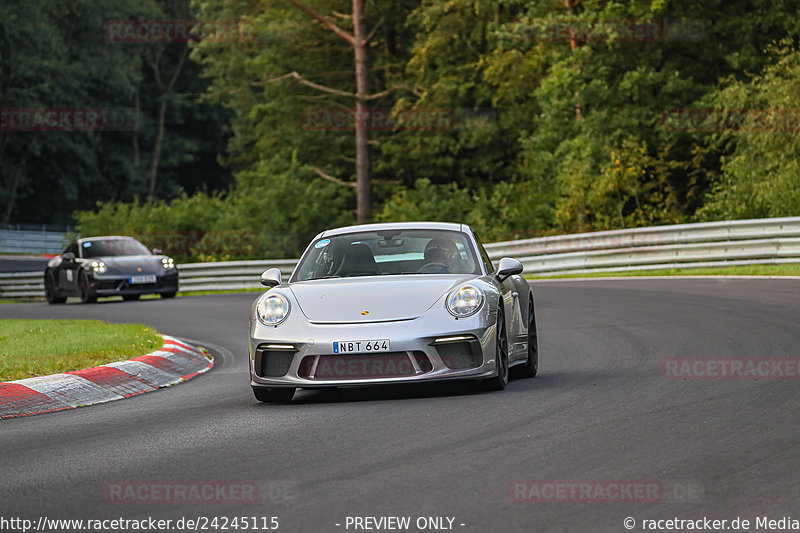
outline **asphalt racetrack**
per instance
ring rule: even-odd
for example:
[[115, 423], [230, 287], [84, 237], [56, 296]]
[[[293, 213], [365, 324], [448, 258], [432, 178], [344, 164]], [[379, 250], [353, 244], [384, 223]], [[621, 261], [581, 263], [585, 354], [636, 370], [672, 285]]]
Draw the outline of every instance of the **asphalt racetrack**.
[[[504, 392], [478, 393], [461, 384], [298, 392], [290, 405], [259, 405], [249, 387], [247, 364], [247, 315], [254, 293], [84, 305], [10, 304], [0, 306], [0, 318], [96, 318], [114, 322], [140, 322], [207, 347], [217, 359], [213, 370], [186, 383], [125, 400], [67, 411], [0, 421], [0, 517], [84, 519], [214, 517], [278, 517], [279, 532], [357, 532], [352, 517], [411, 517], [410, 531], [417, 531], [418, 517], [452, 517], [452, 530], [465, 532], [626, 531], [622, 521], [633, 517], [634, 531], [642, 531], [643, 519], [748, 519], [753, 531], [757, 517], [800, 519], [800, 406], [797, 379], [667, 379], [664, 362], [682, 358], [727, 359], [800, 357], [800, 282], [791, 280], [640, 279], [625, 281], [574, 281], [533, 284], [540, 341], [540, 375], [533, 379], [512, 381]], [[259, 488], [253, 503], [174, 504], [153, 502], [121, 503], [108, 496], [107, 484], [208, 481], [251, 483]], [[560, 498], [553, 490], [579, 483], [601, 491], [619, 484], [654, 481], [662, 487], [656, 499], [627, 494], [623, 499], [610, 492], [600, 499]]]

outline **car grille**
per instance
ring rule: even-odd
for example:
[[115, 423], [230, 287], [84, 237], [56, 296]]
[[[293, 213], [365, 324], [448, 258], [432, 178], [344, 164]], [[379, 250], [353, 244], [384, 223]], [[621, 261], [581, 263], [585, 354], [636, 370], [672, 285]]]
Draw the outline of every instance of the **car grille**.
[[101, 280], [97, 282], [96, 290], [115, 290], [119, 287], [122, 282], [118, 280]]
[[[401, 352], [390, 352], [370, 354], [327, 355], [313, 356], [306, 356], [301, 362], [298, 372], [299, 376], [306, 379], [345, 380], [380, 379], [411, 376], [418, 374], [406, 351]], [[422, 373], [430, 371], [433, 367], [424, 352], [414, 351], [411, 355]]]
[[135, 284], [131, 284], [125, 280], [120, 287], [120, 290], [126, 290], [130, 289], [141, 290], [153, 290], [159, 288], [159, 283]]

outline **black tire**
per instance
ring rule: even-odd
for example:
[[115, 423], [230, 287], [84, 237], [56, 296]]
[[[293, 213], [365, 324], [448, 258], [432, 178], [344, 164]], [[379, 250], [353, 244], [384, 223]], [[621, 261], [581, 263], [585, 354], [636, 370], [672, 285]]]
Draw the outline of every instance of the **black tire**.
[[517, 378], [531, 378], [536, 376], [538, 372], [538, 339], [536, 325], [533, 296], [532, 293], [529, 297], [528, 332], [528, 354], [525, 364], [515, 366], [511, 369], [512, 377]]
[[97, 295], [89, 288], [88, 275], [84, 272], [79, 273], [79, 282], [80, 298], [82, 303], [95, 303], [97, 300]]
[[160, 297], [166, 299], [173, 298], [176, 296], [176, 292], [178, 291], [173, 291], [175, 292], [160, 293]]
[[484, 387], [486, 390], [495, 391], [503, 390], [506, 386], [509, 378], [508, 357], [508, 349], [507, 334], [501, 300], [497, 316], [496, 349], [496, 359], [497, 375], [484, 381]]
[[291, 400], [295, 392], [295, 388], [283, 388], [277, 389], [255, 388], [254, 386], [253, 391], [255, 397], [259, 402], [270, 403], [289, 403]]
[[65, 303], [67, 298], [61, 295], [56, 288], [56, 283], [54, 278], [52, 272], [46, 272], [44, 281], [45, 295], [46, 299], [49, 304], [61, 304]]
[[124, 301], [134, 301], [139, 299], [140, 298], [140, 294], [130, 294], [126, 295], [123, 295], [122, 297]]

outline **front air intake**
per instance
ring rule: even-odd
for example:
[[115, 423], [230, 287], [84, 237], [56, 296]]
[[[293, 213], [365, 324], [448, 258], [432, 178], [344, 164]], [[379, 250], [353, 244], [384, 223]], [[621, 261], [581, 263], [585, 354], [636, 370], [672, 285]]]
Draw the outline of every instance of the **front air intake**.
[[255, 355], [255, 365], [256, 372], [259, 377], [281, 377], [286, 375], [289, 370], [292, 361], [297, 350], [292, 345], [259, 345], [256, 350]]
[[444, 364], [449, 368], [455, 370], [461, 370], [479, 367], [483, 362], [481, 351], [477, 339], [473, 338], [467, 340], [459, 339], [451, 341], [449, 340], [438, 341], [433, 344]]

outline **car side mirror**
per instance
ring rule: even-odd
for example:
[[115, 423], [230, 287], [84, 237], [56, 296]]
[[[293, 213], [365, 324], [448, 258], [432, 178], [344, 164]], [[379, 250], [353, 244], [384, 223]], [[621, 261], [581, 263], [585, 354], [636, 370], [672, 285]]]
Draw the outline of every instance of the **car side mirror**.
[[280, 285], [282, 282], [282, 278], [280, 269], [276, 268], [271, 268], [262, 273], [260, 280], [261, 284], [267, 287], [274, 287]]
[[520, 275], [523, 271], [523, 266], [518, 260], [511, 258], [502, 258], [499, 262], [498, 268], [495, 274], [496, 279], [500, 282], [504, 281], [512, 275]]
[[61, 255], [62, 260], [69, 262], [74, 261], [75, 259], [75, 254], [71, 252], [66, 252]]
[[163, 250], [156, 248], [154, 248], [151, 250], [154, 255], [161, 255], [163, 254]]

